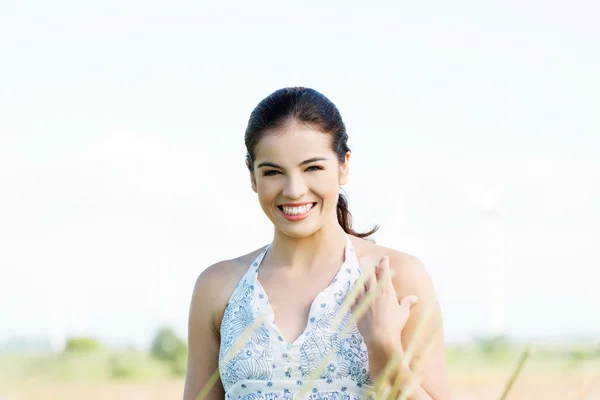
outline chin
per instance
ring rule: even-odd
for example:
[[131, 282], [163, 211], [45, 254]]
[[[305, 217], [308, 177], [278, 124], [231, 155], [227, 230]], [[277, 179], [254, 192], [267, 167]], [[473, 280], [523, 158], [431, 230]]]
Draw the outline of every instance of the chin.
[[287, 236], [294, 238], [300, 239], [301, 238], [305, 238], [310, 236], [317, 232], [321, 227], [309, 226], [299, 226], [293, 227], [280, 225], [276, 227], [279, 231]]
[[297, 222], [286, 221], [285, 219], [276, 217], [273, 222], [276, 229], [283, 234], [290, 237], [299, 239], [309, 237], [320, 231], [323, 227], [322, 221], [318, 218], [309, 218], [308, 220]]

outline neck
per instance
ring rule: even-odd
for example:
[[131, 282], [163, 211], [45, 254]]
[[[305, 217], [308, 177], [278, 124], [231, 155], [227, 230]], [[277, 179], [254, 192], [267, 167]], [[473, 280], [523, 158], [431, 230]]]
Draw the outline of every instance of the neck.
[[318, 266], [327, 265], [332, 263], [337, 264], [343, 262], [345, 253], [346, 237], [346, 233], [336, 220], [328, 223], [322, 228], [311, 236], [300, 238], [291, 237], [275, 230], [274, 238], [269, 252], [270, 257], [274, 264], [293, 270], [309, 270], [314, 266]]

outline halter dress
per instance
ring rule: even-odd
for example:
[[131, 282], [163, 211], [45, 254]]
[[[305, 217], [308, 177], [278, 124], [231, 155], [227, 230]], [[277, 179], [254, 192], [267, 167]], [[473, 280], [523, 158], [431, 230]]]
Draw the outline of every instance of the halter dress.
[[[335, 324], [334, 320], [346, 294], [351, 290], [355, 281], [361, 274], [358, 260], [349, 237], [346, 235], [345, 260], [330, 285], [317, 295], [311, 306], [305, 331], [292, 343], [286, 343], [275, 323], [274, 315], [266, 293], [257, 278], [260, 265], [270, 245], [262, 251], [236, 286], [227, 304], [221, 324], [221, 340], [219, 358], [219, 370], [226, 400], [299, 400], [300, 391], [308, 394], [301, 397], [316, 400], [361, 400], [370, 399], [367, 390], [373, 386], [369, 368], [367, 348], [349, 311], [343, 316], [340, 323]], [[327, 357], [329, 361], [313, 381], [314, 371], [320, 368]], [[246, 339], [239, 343], [235, 343], [240, 339]]]

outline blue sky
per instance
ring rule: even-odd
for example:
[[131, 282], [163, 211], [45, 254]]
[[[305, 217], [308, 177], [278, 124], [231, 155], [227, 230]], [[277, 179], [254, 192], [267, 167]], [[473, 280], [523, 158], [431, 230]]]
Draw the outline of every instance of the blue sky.
[[374, 2], [368, 7], [358, 2], [247, 3], [177, 2], [106, 1], [94, 5], [70, 1], [5, 1], [0, 4], [0, 245], [0, 341], [14, 335], [38, 335], [60, 330], [70, 334], [91, 333], [112, 342], [147, 343], [158, 323], [170, 323], [185, 335], [189, 299], [196, 276], [210, 263], [247, 252], [270, 241], [272, 231], [250, 188], [244, 163], [243, 131], [252, 108], [267, 94], [283, 86], [306, 85], [321, 91], [337, 104], [347, 124], [353, 156], [350, 184], [346, 188], [358, 227], [381, 224], [377, 241], [418, 256], [426, 263], [442, 301], [447, 337], [458, 341], [486, 330], [486, 240], [476, 193], [495, 187], [502, 198], [497, 228], [497, 262], [505, 266], [506, 332], [516, 338], [600, 333], [598, 277], [600, 228], [600, 102], [598, 5], [590, 1], [556, 2]]

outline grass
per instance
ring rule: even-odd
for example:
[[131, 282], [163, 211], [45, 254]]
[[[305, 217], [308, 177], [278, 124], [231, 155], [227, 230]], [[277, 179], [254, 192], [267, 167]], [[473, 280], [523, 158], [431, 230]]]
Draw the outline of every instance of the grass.
[[[0, 356], [0, 400], [61, 399], [148, 399], [181, 398], [183, 387], [182, 371], [173, 364], [158, 360], [146, 353], [133, 351], [111, 351], [100, 348], [87, 351], [68, 352], [57, 356]], [[546, 400], [570, 399], [583, 400], [600, 397], [600, 354], [597, 349], [574, 348], [557, 350], [544, 347], [533, 352], [529, 346], [514, 347], [498, 337], [478, 342], [477, 346], [470, 348], [451, 348], [447, 350], [449, 372], [455, 400], [479, 399], [512, 400], [542, 398]], [[406, 400], [419, 379], [419, 365], [411, 365], [412, 347], [409, 342], [404, 359], [393, 358], [384, 371], [391, 373], [400, 362], [411, 366], [412, 374], [400, 384], [400, 380], [376, 379], [375, 390], [377, 400]], [[202, 400], [218, 379], [217, 369], [197, 398]], [[352, 313], [355, 318], [365, 311], [373, 297], [368, 296]], [[235, 354], [236, 349], [261, 321], [257, 320], [239, 339], [231, 354]], [[352, 297], [348, 295], [348, 302], [342, 305], [342, 313], [349, 309]], [[317, 379], [322, 371], [316, 371], [312, 378]], [[310, 389], [312, 382], [308, 382], [304, 387]], [[339, 323], [340, 315], [331, 323]], [[322, 363], [323, 369], [327, 362], [326, 356]]]
[[[479, 342], [479, 362], [482, 358], [490, 364], [475, 370], [471, 369], [478, 364], [470, 363], [468, 358], [460, 358], [461, 365], [470, 369], [465, 375], [469, 377], [468, 381], [472, 382], [473, 376], [484, 371], [484, 376], [494, 375], [494, 370], [505, 361], [509, 362], [502, 371], [504, 377], [503, 384], [478, 388], [491, 391], [485, 394], [478, 392], [476, 398], [485, 398], [505, 400], [509, 398], [518, 398], [517, 390], [528, 392], [526, 398], [540, 398], [551, 399], [554, 394], [561, 392], [556, 383], [568, 381], [564, 388], [569, 391], [564, 395], [574, 399], [586, 399], [589, 393], [600, 393], [600, 389], [593, 382], [600, 382], [600, 372], [593, 373], [594, 369], [587, 368], [590, 364], [599, 367], [598, 351], [593, 349], [588, 352], [578, 349], [570, 353], [568, 364], [563, 366], [556, 377], [551, 376], [547, 370], [542, 374], [544, 383], [535, 387], [526, 386], [521, 376], [525, 370], [526, 364], [532, 357], [532, 350], [530, 346], [525, 347], [517, 358], [510, 357], [514, 352], [503, 338], [491, 338]], [[374, 387], [370, 393], [376, 400], [407, 400], [419, 384], [422, 362], [411, 363], [415, 343], [409, 343], [403, 357], [392, 357], [380, 376], [376, 377]], [[366, 312], [387, 281], [383, 280], [365, 296], [360, 304], [352, 309], [352, 317], [356, 321]], [[368, 274], [363, 274], [338, 311], [332, 322], [333, 327], [339, 324], [342, 316], [349, 311], [357, 294], [357, 288], [363, 286], [361, 280], [365, 280]], [[313, 373], [297, 395], [299, 399], [305, 398], [315, 382], [323, 372], [335, 349], [331, 349], [331, 354], [325, 355], [320, 365]], [[425, 333], [422, 329], [425, 325], [432, 307], [435, 303], [433, 298], [426, 306], [426, 311], [417, 325], [415, 336], [421, 339]], [[217, 369], [195, 399], [204, 400], [211, 387], [215, 384], [219, 372]], [[241, 336], [231, 352], [225, 356], [225, 361], [236, 353], [238, 347], [258, 324], [257, 320]], [[410, 376], [399, 376], [400, 365], [410, 367]], [[425, 339], [425, 353], [429, 348], [429, 339], [434, 336], [429, 331], [430, 336]], [[577, 371], [585, 364], [584, 372]], [[427, 355], [421, 353], [420, 361]], [[454, 397], [461, 398], [462, 394]]]
[[[109, 399], [113, 400], [148, 399], [182, 399], [183, 378], [173, 377], [168, 367], [144, 354], [121, 353], [121, 357], [129, 362], [134, 372], [128, 377], [110, 374], [110, 354], [82, 355], [67, 360], [60, 356], [32, 357], [18, 356], [0, 357], [0, 400], [60, 399], [65, 400], [86, 398], [92, 400]], [[572, 363], [570, 357], [557, 354], [551, 357], [533, 352], [507, 396], [507, 400], [543, 399], [550, 400], [579, 399], [583, 400], [600, 398], [600, 359], [587, 359], [577, 364]], [[448, 366], [455, 400], [498, 400], [517, 364], [520, 349], [512, 350], [509, 356], [496, 357], [483, 354], [474, 349], [449, 349]], [[76, 374], [72, 373], [73, 369], [80, 371]]]
[[154, 359], [146, 353], [134, 351], [121, 352], [111, 351], [97, 351], [71, 354], [67, 353], [59, 355], [32, 356], [24, 355], [5, 356], [0, 358], [0, 384], [37, 381], [66, 382], [77, 383], [119, 381], [125, 380], [131, 382], [158, 379], [164, 379], [172, 376], [172, 371], [169, 365]]

